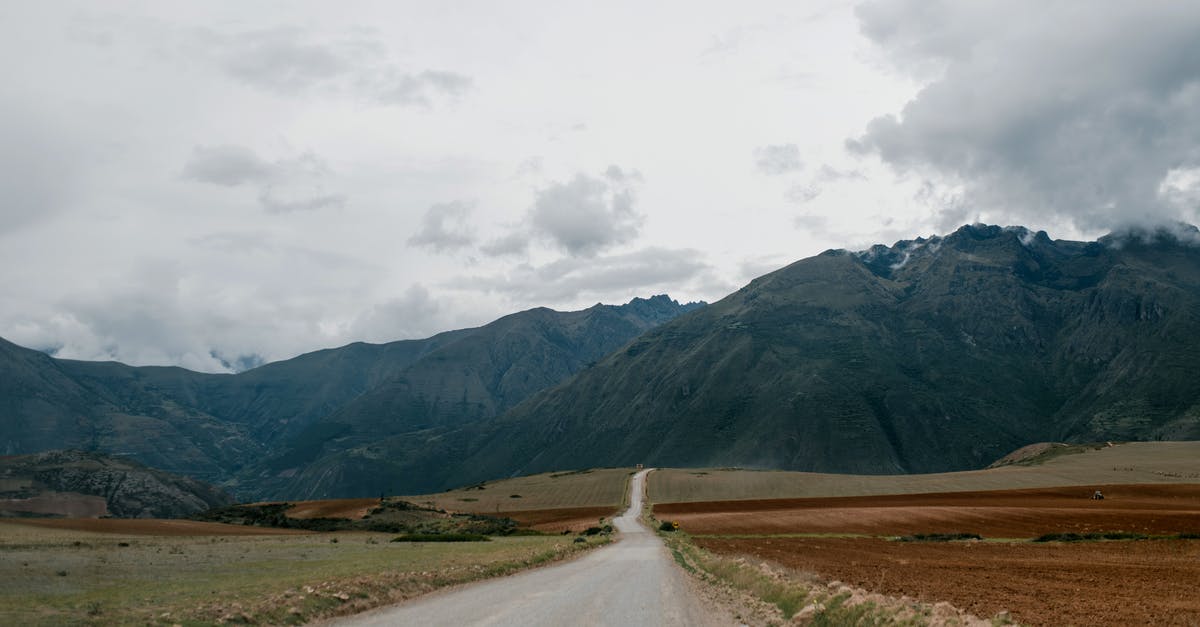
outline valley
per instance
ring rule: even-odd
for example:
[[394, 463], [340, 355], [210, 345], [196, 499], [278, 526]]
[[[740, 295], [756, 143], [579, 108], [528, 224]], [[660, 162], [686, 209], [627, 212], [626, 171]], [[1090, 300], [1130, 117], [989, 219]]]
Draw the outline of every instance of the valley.
[[[1184, 232], [1119, 233], [1090, 242], [1055, 240], [1023, 229], [970, 225], [944, 236], [855, 251], [831, 250], [768, 273], [713, 304], [680, 304], [665, 295], [568, 312], [532, 308], [479, 327], [386, 344], [350, 344], [227, 375], [60, 359], [0, 340], [0, 439], [10, 455], [0, 458], [0, 546], [8, 580], [28, 575], [0, 605], [0, 619], [19, 623], [228, 622], [299, 623], [387, 606], [446, 586], [492, 578], [617, 544], [563, 567], [573, 584], [540, 574], [527, 585], [564, 601], [537, 610], [575, 612], [578, 596], [600, 623], [613, 601], [594, 601], [583, 564], [601, 565], [639, 600], [650, 583], [613, 565], [644, 561], [684, 599], [689, 585], [723, 600], [737, 620], [753, 624], [802, 621], [953, 624], [977, 619], [1031, 624], [1195, 621], [1200, 610], [1176, 583], [1151, 589], [1168, 572], [1192, 578], [1200, 525], [1200, 392], [1192, 367], [1200, 351], [1200, 255]], [[633, 520], [642, 484], [656, 520], [675, 523], [654, 537]], [[664, 616], [647, 610], [628, 619], [651, 623]], [[487, 584], [497, 604], [510, 583]], [[683, 583], [671, 560], [696, 577]], [[631, 479], [642, 466], [660, 468]]]
[[[678, 522], [681, 531], [661, 534], [667, 549], [646, 533], [632, 545], [630, 520], [615, 538], [620, 545], [671, 556], [704, 577], [694, 580], [714, 612], [735, 614], [748, 625], [770, 624], [799, 614], [833, 621], [868, 616], [881, 624], [944, 624], [972, 616], [1036, 625], [1071, 623], [1122, 624], [1143, 616], [1165, 624], [1194, 622], [1200, 611], [1190, 591], [1200, 544], [1200, 483], [1195, 441], [1032, 447], [992, 469], [933, 475], [862, 476], [728, 469], [659, 469], [649, 473], [646, 489], [654, 519]], [[388, 518], [378, 498], [286, 502], [282, 512], [293, 523], [268, 526], [182, 520], [66, 518], [0, 519], [0, 551], [5, 556], [2, 577], [22, 583], [0, 596], [0, 620], [25, 624], [57, 624], [65, 621], [182, 623], [239, 620], [276, 624], [347, 615], [413, 599], [445, 586], [492, 578], [575, 556], [592, 547], [609, 556], [608, 535], [583, 531], [610, 523], [630, 502], [632, 468], [558, 472], [478, 483], [444, 492], [385, 499], [434, 509], [400, 510], [401, 518]], [[333, 519], [415, 525], [451, 537], [453, 514], [512, 518], [519, 532], [474, 542], [395, 541], [397, 534], [353, 529], [319, 533], [303, 525]], [[539, 575], [537, 588], [551, 594], [559, 577]], [[506, 579], [489, 584], [501, 595], [520, 589]], [[613, 563], [599, 555], [570, 568], [593, 572], [579, 564]], [[1110, 483], [1116, 476], [1142, 483]], [[1088, 498], [1099, 488], [1106, 499]]]

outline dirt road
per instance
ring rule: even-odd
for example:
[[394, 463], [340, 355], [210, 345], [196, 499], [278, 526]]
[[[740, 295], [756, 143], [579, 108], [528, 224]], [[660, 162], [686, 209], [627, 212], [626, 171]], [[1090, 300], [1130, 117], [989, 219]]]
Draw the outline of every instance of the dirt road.
[[577, 560], [418, 598], [411, 602], [358, 615], [333, 623], [342, 626], [424, 625], [619, 625], [623, 626], [696, 625], [719, 625], [731, 623], [693, 593], [687, 581], [657, 537], [639, 522], [647, 470], [633, 476], [629, 509], [614, 521], [621, 534], [614, 545], [595, 550]]

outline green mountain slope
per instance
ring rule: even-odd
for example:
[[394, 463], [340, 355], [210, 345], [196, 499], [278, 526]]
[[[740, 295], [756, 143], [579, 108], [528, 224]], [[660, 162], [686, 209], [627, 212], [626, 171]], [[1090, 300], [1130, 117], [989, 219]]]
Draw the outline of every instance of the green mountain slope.
[[977, 468], [1026, 443], [1049, 440], [1200, 438], [1200, 378], [1193, 375], [1200, 356], [1200, 253], [1194, 227], [1181, 234], [1128, 234], [1091, 243], [1059, 241], [1023, 230], [969, 225], [946, 237], [903, 242], [858, 253], [831, 250], [762, 277], [720, 301], [654, 329], [565, 384], [533, 396], [472, 441], [473, 453], [458, 480], [567, 468], [642, 463], [666, 466], [755, 466], [814, 471], [878, 473], [927, 472]]
[[[61, 360], [0, 340], [0, 452], [17, 455], [65, 447], [119, 454], [158, 468], [226, 485], [246, 498], [373, 494], [380, 483], [404, 492], [429, 485], [404, 459], [392, 459], [404, 472], [368, 465], [362, 471], [358, 453], [341, 454], [346, 450], [431, 427], [455, 428], [493, 417], [543, 387], [556, 384], [651, 327], [697, 305], [680, 305], [664, 295], [616, 306], [599, 305], [577, 313], [536, 309], [508, 316], [483, 327], [443, 333], [430, 338], [375, 345], [361, 343], [319, 351], [233, 375], [213, 375], [166, 367], [133, 367], [118, 363]], [[404, 436], [388, 455], [426, 455], [427, 449]], [[294, 476], [320, 460], [321, 479]]]
[[620, 307], [599, 305], [577, 312], [558, 312], [542, 308], [506, 316], [453, 343], [434, 350], [404, 372], [314, 423], [308, 430], [284, 444], [281, 452], [247, 474], [246, 480], [275, 492], [307, 498], [434, 490], [446, 487], [445, 479], [453, 475], [469, 450], [464, 432], [490, 421], [533, 393], [563, 381], [654, 326], [692, 308], [663, 296], [637, 300]]

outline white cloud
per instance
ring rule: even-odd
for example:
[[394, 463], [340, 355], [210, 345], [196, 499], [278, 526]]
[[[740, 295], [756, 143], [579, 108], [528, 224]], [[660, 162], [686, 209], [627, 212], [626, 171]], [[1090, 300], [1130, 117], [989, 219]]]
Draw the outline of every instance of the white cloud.
[[86, 163], [96, 152], [85, 129], [79, 129], [73, 122], [59, 123], [44, 112], [12, 102], [5, 102], [0, 93], [0, 236], [57, 215], [78, 198]]
[[441, 307], [426, 287], [418, 283], [407, 288], [400, 296], [388, 299], [371, 307], [356, 318], [348, 330], [347, 335], [364, 341], [380, 343], [393, 341], [399, 338], [412, 338], [427, 337], [445, 329], [438, 328], [438, 315], [441, 311]]
[[629, 294], [656, 293], [694, 287], [695, 283], [711, 280], [707, 273], [712, 270], [701, 251], [650, 247], [626, 253], [586, 258], [566, 257], [541, 265], [521, 264], [503, 274], [460, 277], [448, 283], [451, 287], [461, 290], [476, 290], [501, 294], [520, 302], [562, 303], [596, 298], [611, 294]]
[[415, 70], [403, 67], [391, 59], [386, 45], [378, 39], [359, 33], [338, 37], [321, 37], [302, 29], [282, 27], [269, 29], [242, 31], [202, 29], [194, 33], [193, 44], [204, 54], [210, 56], [219, 68], [230, 76], [252, 87], [286, 96], [315, 92], [350, 95], [376, 104], [406, 106], [432, 107], [436, 101], [453, 102], [469, 92], [474, 80], [461, 73], [440, 69]]
[[[0, 235], [0, 335], [78, 356], [223, 368], [353, 341], [479, 324], [504, 313], [540, 305], [572, 308], [664, 291], [680, 298], [713, 300], [738, 287], [746, 259], [799, 259], [829, 247], [851, 247], [932, 233], [945, 218], [998, 215], [979, 206], [1004, 181], [1021, 183], [1017, 160], [1003, 146], [1071, 145], [1072, 125], [1042, 124], [1059, 98], [1099, 129], [1095, 145], [1080, 144], [1079, 172], [1065, 171], [1069, 184], [1098, 181], [1182, 215], [1193, 202], [1184, 172], [1198, 165], [1179, 148], [1192, 144], [1187, 93], [1144, 87], [1175, 84], [1194, 67], [1194, 48], [1170, 29], [1145, 37], [1166, 4], [1099, 5], [1090, 19], [1064, 19], [1065, 5], [1048, 5], [1044, 13], [1003, 4], [895, 4], [896, 15], [873, 19], [865, 32], [847, 2], [813, 7], [781, 0], [754, 5], [614, 3], [584, 16], [576, 5], [379, 4], [350, 11], [334, 3], [292, 3], [287, 9], [222, 0], [176, 3], [117, 1], [101, 3], [28, 2], [0, 8]], [[452, 217], [427, 231], [429, 207], [454, 199], [478, 199], [467, 220]], [[1010, 194], [1033, 197], [1047, 190], [1035, 177], [1065, 174], [1031, 158], [1032, 184], [1011, 186]], [[1105, 118], [1144, 125], [1147, 147], [1106, 131]], [[788, 172], [767, 177], [755, 167], [755, 149], [785, 146], [765, 167]], [[891, 112], [902, 132], [863, 135], [869, 121]], [[922, 112], [940, 90], [981, 99]], [[1065, 237], [1052, 212], [1030, 212], [1028, 225]], [[1109, 12], [1125, 20], [1124, 33], [1094, 36]], [[848, 159], [844, 139], [854, 136], [874, 158]], [[1132, 77], [1131, 90], [1090, 88], [1112, 77]], [[143, 266], [171, 267], [172, 280], [146, 278]], [[901, 60], [904, 72], [874, 62], [871, 51]], [[1095, 62], [1079, 62], [1077, 41], [1104, 41], [1086, 51]], [[1192, 7], [1179, 3], [1176, 30], [1188, 28]], [[1030, 63], [1021, 33], [1048, 63]], [[1075, 162], [1070, 151], [1029, 151]], [[1174, 66], [1141, 61], [1154, 55], [1175, 60]], [[1047, 32], [1063, 39], [1060, 48], [1046, 48]], [[992, 12], [966, 20], [974, 5]]]
[[593, 177], [580, 173], [567, 182], [557, 182], [538, 191], [528, 218], [534, 230], [571, 255], [592, 256], [615, 245], [627, 242], [636, 237], [643, 218], [635, 209], [635, 186], [642, 177], [635, 171], [627, 173], [617, 166], [610, 166], [602, 177]]
[[219, 145], [217, 146], [197, 146], [183, 169], [183, 177], [198, 181], [231, 187], [253, 182], [259, 182], [273, 178], [274, 167], [261, 159], [252, 151], [244, 146]]
[[496, 257], [518, 255], [524, 254], [528, 250], [530, 243], [529, 236], [524, 233], [518, 231], [514, 231], [507, 234], [489, 241], [480, 247], [481, 252], [486, 255]]
[[332, 172], [325, 161], [311, 153], [305, 153], [293, 158], [268, 162], [260, 158], [251, 149], [234, 145], [194, 146], [191, 156], [183, 168], [183, 178], [231, 188], [251, 183], [259, 188], [257, 200], [268, 213], [287, 213], [344, 207], [347, 199], [344, 194], [326, 191], [325, 181]]
[[1192, 167], [1190, 168], [1174, 168], [1168, 171], [1159, 184], [1157, 192], [1159, 198], [1169, 205], [1183, 212], [1193, 212], [1200, 208], [1200, 167]]
[[777, 175], [786, 174], [798, 171], [803, 168], [799, 147], [795, 144], [790, 144], [771, 145], [763, 146], [755, 149], [754, 153], [756, 169], [763, 174], [770, 175]]
[[931, 81], [898, 113], [874, 118], [862, 136], [848, 143], [854, 152], [876, 154], [897, 170], [931, 178], [936, 186], [961, 187], [966, 205], [1023, 222], [1057, 216], [1083, 228], [1108, 228], [1127, 223], [1188, 217], [1158, 198], [1158, 184], [1173, 169], [1200, 165], [1200, 5], [1169, 2], [1122, 2], [1054, 3], [1018, 11], [1011, 2], [935, 2], [908, 0], [900, 2], [869, 2], [858, 10], [864, 32], [905, 70]]
[[475, 238], [470, 222], [473, 204], [462, 201], [454, 201], [447, 203], [437, 203], [430, 206], [423, 217], [420, 228], [408, 241], [411, 245], [429, 248], [437, 252], [453, 251], [472, 245]]

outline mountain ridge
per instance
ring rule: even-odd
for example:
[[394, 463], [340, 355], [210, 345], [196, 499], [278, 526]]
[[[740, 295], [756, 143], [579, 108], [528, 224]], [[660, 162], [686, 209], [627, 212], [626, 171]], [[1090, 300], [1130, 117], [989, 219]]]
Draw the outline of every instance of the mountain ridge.
[[769, 273], [697, 313], [660, 326], [564, 384], [538, 393], [509, 412], [482, 440], [470, 464], [481, 476], [514, 467], [518, 473], [585, 466], [642, 463], [666, 466], [744, 466], [831, 472], [894, 473], [973, 469], [1030, 442], [1200, 437], [1200, 385], [1185, 373], [1200, 351], [1200, 248], [1166, 230], [1087, 243], [1058, 240], [1022, 229], [969, 224], [946, 236], [899, 242], [858, 252], [830, 250]]
[[[316, 351], [235, 374], [199, 373], [176, 367], [138, 367], [112, 362], [62, 360], [0, 340], [0, 452], [15, 454], [70, 447], [125, 455], [151, 466], [221, 484], [250, 497], [291, 495], [264, 492], [275, 479], [269, 471], [288, 455], [305, 458], [315, 436], [326, 440], [336, 432], [321, 426], [322, 420], [354, 402], [365, 403], [372, 391], [408, 377], [430, 382], [422, 372], [445, 372], [434, 365], [454, 359], [452, 348], [463, 342], [476, 346], [476, 337], [505, 337], [512, 343], [506, 355], [488, 355], [486, 342], [460, 357], [487, 361], [473, 366], [487, 380], [492, 369], [508, 373], [515, 364], [522, 366], [507, 385], [476, 387], [472, 402], [493, 410], [465, 414], [467, 420], [488, 417], [541, 386], [557, 382], [659, 322], [702, 305], [695, 303], [681, 305], [664, 294], [616, 306], [600, 304], [577, 312], [557, 312], [543, 307], [516, 313], [480, 327], [444, 332], [428, 338], [379, 344], [353, 343], [338, 348]], [[424, 413], [446, 418], [444, 403]], [[566, 324], [578, 325], [585, 321], [572, 341]], [[524, 348], [539, 350], [538, 357], [521, 353]], [[441, 390], [440, 398], [466, 390]], [[514, 380], [522, 372], [527, 382]]]

